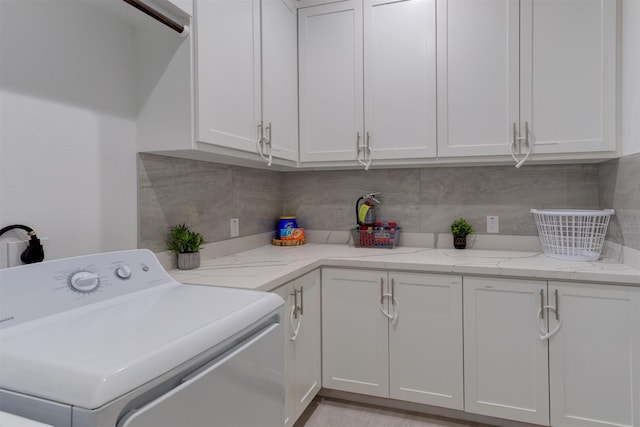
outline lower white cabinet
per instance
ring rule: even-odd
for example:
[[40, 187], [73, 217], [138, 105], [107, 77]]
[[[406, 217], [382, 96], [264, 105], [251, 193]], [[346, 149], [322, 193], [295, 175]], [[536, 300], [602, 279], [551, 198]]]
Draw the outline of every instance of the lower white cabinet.
[[286, 369], [285, 426], [292, 426], [316, 395], [321, 387], [321, 363], [320, 278], [320, 270], [315, 270], [273, 291], [286, 300], [285, 317], [285, 339]]
[[640, 287], [535, 280], [394, 272], [375, 270], [323, 268], [307, 274], [275, 290], [286, 300], [286, 426], [292, 426], [321, 388], [325, 388], [450, 408], [493, 417], [555, 427], [640, 426]]
[[474, 413], [556, 427], [640, 426], [640, 303], [640, 288], [597, 284], [570, 283], [512, 279], [470, 277], [464, 276], [464, 322], [465, 410]]
[[332, 389], [459, 409], [463, 409], [462, 346], [462, 295], [461, 276], [428, 274], [325, 268], [322, 274], [322, 317], [323, 387]]
[[462, 295], [462, 281], [460, 276], [410, 273], [396, 273], [390, 272], [391, 294], [397, 301], [395, 317], [389, 324], [389, 362], [390, 398], [456, 409], [463, 409], [463, 382]]
[[552, 331], [560, 324], [555, 334], [549, 339], [550, 391], [551, 425], [556, 427], [635, 426], [640, 426], [640, 288], [595, 284], [549, 282], [548, 304], [556, 308], [559, 315], [556, 321], [555, 313], [551, 312], [548, 320]]
[[323, 387], [327, 388], [377, 396], [387, 397], [389, 384], [388, 375], [388, 318], [383, 315], [380, 305], [386, 274], [378, 271], [362, 270], [348, 270], [325, 268], [322, 271], [322, 319]]
[[547, 343], [539, 339], [539, 330], [536, 315], [546, 294], [547, 281], [470, 277], [464, 276], [464, 364], [465, 410], [473, 413], [545, 425], [549, 425], [548, 356]]

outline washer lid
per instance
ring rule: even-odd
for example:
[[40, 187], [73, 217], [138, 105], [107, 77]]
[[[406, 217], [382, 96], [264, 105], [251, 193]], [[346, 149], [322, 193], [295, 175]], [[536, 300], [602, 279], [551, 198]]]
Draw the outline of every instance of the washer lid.
[[245, 329], [283, 305], [283, 300], [275, 294], [244, 290], [182, 284], [174, 282], [45, 317], [0, 330], [0, 388], [14, 391], [88, 409], [95, 409], [154, 379]]

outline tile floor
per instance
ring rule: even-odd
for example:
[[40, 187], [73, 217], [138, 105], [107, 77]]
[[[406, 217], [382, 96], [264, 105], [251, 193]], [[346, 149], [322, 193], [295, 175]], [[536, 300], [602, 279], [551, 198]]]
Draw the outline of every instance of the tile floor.
[[316, 398], [294, 426], [297, 427], [492, 427], [485, 424], [454, 420], [383, 408], [324, 398]]

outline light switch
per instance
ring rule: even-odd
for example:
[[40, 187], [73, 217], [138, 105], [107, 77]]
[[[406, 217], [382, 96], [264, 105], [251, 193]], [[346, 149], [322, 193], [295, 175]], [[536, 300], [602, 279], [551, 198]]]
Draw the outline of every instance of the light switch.
[[487, 216], [487, 233], [499, 233], [499, 217], [497, 216]]
[[230, 237], [238, 237], [239, 235], [239, 218], [231, 218], [230, 221]]

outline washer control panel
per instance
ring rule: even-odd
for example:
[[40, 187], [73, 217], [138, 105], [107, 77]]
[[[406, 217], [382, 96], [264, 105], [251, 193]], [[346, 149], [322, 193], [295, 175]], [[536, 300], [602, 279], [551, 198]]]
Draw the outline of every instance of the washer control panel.
[[[72, 289], [79, 292], [92, 292], [99, 289], [101, 282], [99, 273], [87, 270], [74, 271], [69, 277], [69, 284]], [[124, 280], [129, 280], [132, 276], [132, 269], [127, 263], [118, 263], [114, 268], [114, 275], [117, 279]], [[145, 263], [142, 271], [147, 272], [150, 270]]]
[[43, 262], [0, 270], [0, 329], [120, 296], [158, 286], [175, 282], [162, 267], [153, 252], [144, 249], [96, 254]]

